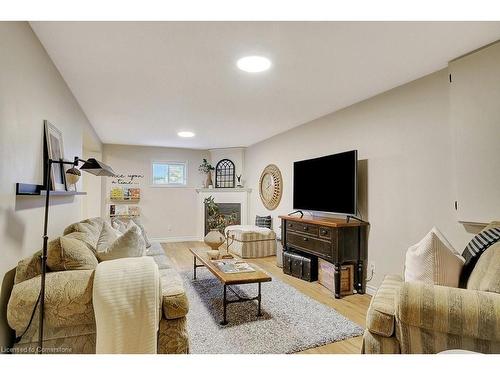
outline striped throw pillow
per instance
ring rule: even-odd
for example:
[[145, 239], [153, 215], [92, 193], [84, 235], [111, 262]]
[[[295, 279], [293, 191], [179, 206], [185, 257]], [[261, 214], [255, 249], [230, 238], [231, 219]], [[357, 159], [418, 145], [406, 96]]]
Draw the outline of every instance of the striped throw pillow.
[[266, 216], [264, 217], [256, 215], [255, 225], [259, 227], [267, 228], [271, 229], [272, 221], [272, 220], [271, 216]]
[[477, 234], [469, 243], [462, 254], [465, 259], [465, 263], [460, 276], [460, 282], [459, 284], [461, 288], [466, 288], [468, 279], [481, 255], [492, 245], [500, 240], [500, 227], [492, 227], [484, 230]]

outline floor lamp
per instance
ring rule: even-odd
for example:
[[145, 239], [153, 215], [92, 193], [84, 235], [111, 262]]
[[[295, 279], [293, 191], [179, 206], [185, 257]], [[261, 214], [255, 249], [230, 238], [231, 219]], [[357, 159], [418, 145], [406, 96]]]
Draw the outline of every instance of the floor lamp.
[[39, 301], [39, 308], [38, 345], [37, 352], [41, 355], [43, 347], [44, 304], [45, 294], [45, 283], [48, 241], [47, 228], [48, 230], [48, 218], [50, 199], [50, 177], [53, 163], [61, 165], [61, 169], [64, 170], [63, 165], [74, 165], [66, 173], [67, 182], [74, 185], [78, 181], [81, 174], [79, 170], [76, 168], [81, 161], [84, 164], [79, 169], [97, 176], [115, 176], [115, 174], [111, 167], [93, 158], [86, 160], [75, 157], [73, 162], [61, 160], [55, 160], [48, 158], [47, 163], [45, 186], [46, 190], [44, 221], [43, 248], [41, 256], [41, 285]]

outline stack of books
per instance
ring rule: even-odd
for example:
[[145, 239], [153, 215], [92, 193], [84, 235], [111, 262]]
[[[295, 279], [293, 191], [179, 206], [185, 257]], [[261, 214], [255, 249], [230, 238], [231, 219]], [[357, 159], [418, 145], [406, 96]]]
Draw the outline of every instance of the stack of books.
[[139, 200], [140, 198], [140, 188], [115, 187], [111, 189], [110, 196], [111, 200]]
[[110, 207], [110, 216], [139, 216], [140, 214], [140, 207], [136, 205], [119, 205], [111, 204]]
[[233, 259], [223, 259], [221, 260], [214, 260], [212, 261], [222, 272], [227, 273], [235, 273], [252, 272], [256, 271], [247, 263]]

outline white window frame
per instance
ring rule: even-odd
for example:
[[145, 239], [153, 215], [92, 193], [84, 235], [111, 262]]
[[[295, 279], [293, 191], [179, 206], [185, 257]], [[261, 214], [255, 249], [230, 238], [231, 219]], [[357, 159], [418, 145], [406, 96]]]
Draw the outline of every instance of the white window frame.
[[[169, 160], [151, 160], [151, 187], [178, 187], [180, 188], [187, 187], [188, 183], [188, 165], [187, 161]], [[154, 183], [154, 164], [165, 164], [180, 165], [184, 166], [184, 183]]]

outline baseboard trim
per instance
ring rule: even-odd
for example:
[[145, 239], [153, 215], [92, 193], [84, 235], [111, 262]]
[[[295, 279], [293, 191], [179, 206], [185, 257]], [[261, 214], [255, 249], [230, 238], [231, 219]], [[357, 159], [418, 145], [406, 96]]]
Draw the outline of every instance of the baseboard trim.
[[374, 296], [376, 293], [378, 289], [378, 288], [375, 287], [371, 285], [367, 285], [366, 288], [366, 294], [368, 294], [372, 296]]
[[202, 241], [202, 239], [197, 236], [180, 236], [176, 237], [164, 237], [152, 238], [149, 240], [156, 242], [168, 243], [171, 242], [179, 242], [198, 241]]

